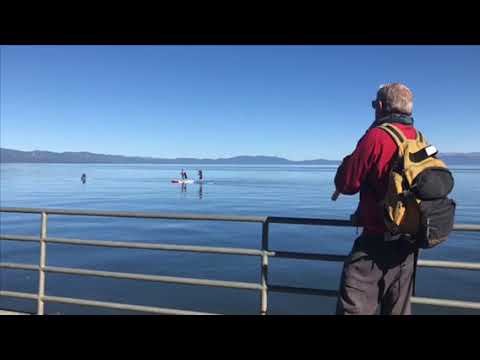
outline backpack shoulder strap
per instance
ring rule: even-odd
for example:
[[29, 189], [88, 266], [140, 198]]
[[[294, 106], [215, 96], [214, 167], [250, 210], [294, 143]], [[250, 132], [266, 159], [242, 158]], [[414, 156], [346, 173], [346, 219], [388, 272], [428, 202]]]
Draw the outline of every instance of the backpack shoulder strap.
[[398, 147], [400, 148], [403, 143], [407, 140], [400, 130], [393, 125], [391, 124], [385, 123], [378, 126], [376, 127], [382, 129], [388, 133], [392, 138]]
[[416, 137], [416, 141], [421, 143], [424, 144], [428, 144], [428, 142], [424, 135], [417, 129], [416, 130], [417, 135]]
[[422, 142], [424, 142], [424, 138], [422, 134], [419, 130], [416, 130], [416, 140]]

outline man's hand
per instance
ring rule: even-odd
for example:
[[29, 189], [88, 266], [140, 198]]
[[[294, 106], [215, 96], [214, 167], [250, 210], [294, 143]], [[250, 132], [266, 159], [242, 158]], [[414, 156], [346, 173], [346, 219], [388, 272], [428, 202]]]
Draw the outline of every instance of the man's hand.
[[340, 194], [341, 193], [337, 190], [335, 190], [331, 197], [332, 202], [333, 201], [336, 201]]

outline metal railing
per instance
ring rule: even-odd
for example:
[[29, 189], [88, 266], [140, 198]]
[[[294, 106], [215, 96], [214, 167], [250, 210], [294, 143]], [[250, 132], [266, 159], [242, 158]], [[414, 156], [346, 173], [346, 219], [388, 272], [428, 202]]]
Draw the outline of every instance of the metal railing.
[[[335, 254], [303, 253], [284, 251], [273, 251], [269, 249], [269, 224], [290, 224], [352, 227], [350, 221], [342, 220], [281, 217], [231, 216], [164, 213], [120, 212], [25, 208], [0, 208], [0, 212], [37, 214], [41, 215], [40, 236], [0, 235], [0, 240], [10, 241], [35, 242], [40, 244], [39, 265], [0, 262], [0, 268], [37, 271], [39, 276], [37, 294], [0, 290], [0, 296], [13, 298], [37, 300], [37, 315], [45, 314], [45, 303], [60, 303], [158, 314], [213, 315], [209, 313], [166, 308], [53, 296], [45, 294], [46, 273], [57, 273], [75, 275], [181, 284], [260, 291], [260, 314], [264, 315], [268, 314], [268, 296], [269, 292], [315, 295], [334, 297], [339, 293], [335, 290], [272, 285], [268, 281], [269, 257], [338, 262], [343, 262], [347, 256]], [[218, 254], [222, 254], [260, 257], [260, 283], [229, 281], [117, 272], [47, 266], [47, 247], [48, 243], [59, 244], [104, 247]], [[259, 223], [262, 227], [262, 239], [260, 249], [256, 249], [160, 244], [129, 242], [51, 238], [47, 236], [47, 224], [49, 215], [109, 217], [208, 221], [221, 221]], [[412, 303], [448, 307], [480, 310], [480, 302], [463, 301], [422, 297], [412, 297]], [[419, 260], [418, 266], [451, 269], [480, 270], [480, 263], [423, 260]], [[471, 231], [480, 232], [480, 225], [456, 224], [453, 231]]]

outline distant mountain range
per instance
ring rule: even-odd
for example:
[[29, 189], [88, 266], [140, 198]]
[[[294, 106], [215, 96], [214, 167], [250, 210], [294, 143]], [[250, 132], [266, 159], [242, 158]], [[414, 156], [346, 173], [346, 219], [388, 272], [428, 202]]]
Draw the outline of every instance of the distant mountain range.
[[[211, 159], [181, 158], [170, 159], [147, 157], [136, 157], [117, 155], [98, 154], [87, 152], [65, 152], [59, 153], [47, 151], [22, 151], [3, 148], [0, 148], [0, 163], [98, 163], [121, 164], [133, 163], [144, 164], [229, 164], [252, 165], [318, 165], [339, 164], [340, 160], [330, 160], [322, 159], [298, 161], [294, 161], [279, 157], [269, 156], [239, 156], [228, 158]], [[480, 152], [474, 152], [470, 153], [446, 153], [440, 154], [440, 158], [444, 160], [448, 165], [480, 165]]]
[[440, 153], [438, 157], [444, 160], [447, 165], [480, 165], [480, 152], [463, 153], [454, 153]]
[[132, 163], [155, 164], [242, 164], [249, 165], [262, 164], [283, 165], [296, 164], [301, 165], [338, 164], [340, 161], [322, 159], [299, 161], [292, 161], [284, 158], [271, 156], [239, 156], [228, 158], [211, 159], [181, 158], [170, 159], [147, 157], [134, 157], [128, 156], [99, 154], [87, 152], [65, 152], [59, 153], [47, 151], [22, 151], [3, 148], [0, 148], [0, 163], [102, 163], [123, 164]]

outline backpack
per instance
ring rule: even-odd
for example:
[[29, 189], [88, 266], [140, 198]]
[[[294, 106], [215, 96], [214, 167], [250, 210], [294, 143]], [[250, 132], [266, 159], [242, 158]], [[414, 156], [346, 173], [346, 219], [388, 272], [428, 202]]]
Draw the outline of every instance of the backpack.
[[390, 169], [386, 195], [382, 202], [385, 224], [388, 230], [386, 236], [392, 239], [396, 237], [405, 237], [418, 248], [428, 249], [446, 241], [453, 227], [456, 205], [455, 201], [446, 196], [453, 190], [454, 180], [452, 174], [448, 169], [445, 163], [436, 156], [438, 152], [434, 146], [428, 144], [426, 140], [418, 130], [416, 139], [410, 140], [405, 137], [400, 130], [390, 123], [385, 123], [377, 127], [387, 132], [399, 147]]

